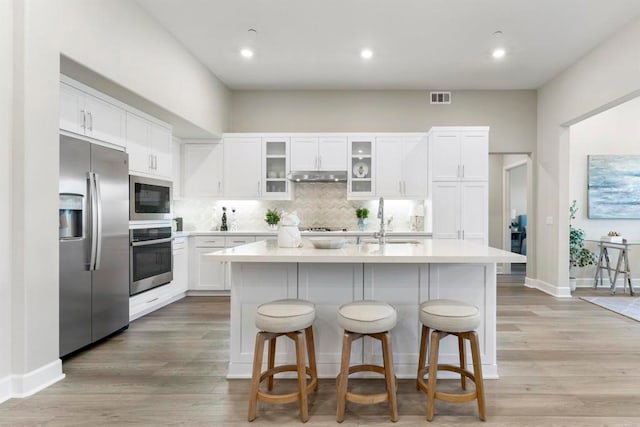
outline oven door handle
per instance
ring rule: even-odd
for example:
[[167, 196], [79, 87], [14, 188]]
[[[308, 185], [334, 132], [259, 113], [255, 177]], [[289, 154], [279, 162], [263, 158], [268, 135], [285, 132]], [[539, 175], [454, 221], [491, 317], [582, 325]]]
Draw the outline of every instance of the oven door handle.
[[171, 242], [174, 239], [171, 237], [169, 238], [157, 239], [153, 240], [137, 241], [131, 242], [131, 246], [135, 247], [142, 246], [146, 246], [156, 244]]

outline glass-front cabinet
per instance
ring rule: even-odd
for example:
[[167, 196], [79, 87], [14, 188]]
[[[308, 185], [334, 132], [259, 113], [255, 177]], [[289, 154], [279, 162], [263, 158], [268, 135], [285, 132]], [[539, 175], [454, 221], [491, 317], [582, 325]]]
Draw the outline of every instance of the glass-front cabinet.
[[349, 138], [349, 145], [348, 196], [349, 199], [369, 199], [375, 197], [375, 175], [374, 161], [375, 151], [374, 136], [353, 136]]
[[293, 187], [287, 179], [287, 175], [290, 171], [290, 137], [262, 137], [263, 147], [263, 157], [262, 198], [276, 200], [291, 200], [293, 196]]

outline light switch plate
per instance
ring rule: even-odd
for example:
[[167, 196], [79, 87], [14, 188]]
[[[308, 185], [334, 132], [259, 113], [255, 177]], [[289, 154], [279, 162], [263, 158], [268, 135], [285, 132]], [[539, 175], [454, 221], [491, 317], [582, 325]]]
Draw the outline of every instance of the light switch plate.
[[547, 216], [546, 219], [546, 225], [553, 225], [553, 217], [551, 216]]

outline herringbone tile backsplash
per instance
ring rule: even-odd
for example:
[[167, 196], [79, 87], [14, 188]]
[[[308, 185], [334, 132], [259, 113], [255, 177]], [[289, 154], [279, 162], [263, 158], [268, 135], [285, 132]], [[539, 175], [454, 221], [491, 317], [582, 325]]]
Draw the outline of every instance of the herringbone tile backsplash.
[[[266, 201], [185, 199], [174, 201], [174, 216], [184, 218], [184, 231], [208, 231], [218, 229], [221, 218], [223, 205], [227, 208], [228, 224], [231, 224], [232, 208], [236, 209], [236, 217], [239, 231], [265, 231], [269, 228], [264, 219], [266, 210], [275, 208], [286, 212], [296, 211], [301, 221], [301, 226], [318, 227], [322, 226], [357, 230], [356, 208], [367, 207], [370, 211], [368, 221], [368, 230], [375, 231], [380, 227], [377, 217], [378, 199], [367, 201], [348, 201], [346, 183], [296, 183], [295, 188], [295, 201]], [[430, 205], [428, 201], [403, 200], [385, 200], [385, 215], [387, 219], [393, 217], [391, 224], [394, 231], [411, 231], [411, 217], [419, 206], [425, 204], [425, 231], [430, 231]]]

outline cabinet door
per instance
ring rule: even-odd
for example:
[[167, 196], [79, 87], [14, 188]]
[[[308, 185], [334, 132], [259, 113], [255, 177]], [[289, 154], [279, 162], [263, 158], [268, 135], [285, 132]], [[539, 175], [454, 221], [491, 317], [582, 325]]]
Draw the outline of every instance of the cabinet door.
[[460, 183], [454, 181], [452, 182], [433, 182], [433, 189], [432, 202], [433, 210], [433, 238], [450, 239], [456, 239], [460, 238], [460, 206], [459, 202], [460, 198]]
[[403, 157], [403, 146], [400, 138], [392, 137], [376, 138], [376, 190], [377, 196], [392, 197], [400, 198], [403, 194], [403, 169], [402, 165]]
[[318, 170], [325, 171], [343, 171], [347, 170], [347, 137], [320, 137], [318, 143]]
[[125, 128], [126, 114], [124, 110], [110, 103], [96, 97], [90, 95], [86, 95], [85, 102], [85, 107], [88, 115], [87, 120], [86, 135], [90, 136], [93, 138], [112, 143], [121, 146], [125, 147]]
[[291, 139], [291, 171], [310, 171], [317, 170], [318, 162], [318, 137], [297, 137]]
[[175, 288], [176, 292], [185, 292], [188, 287], [188, 260], [186, 248], [182, 248], [173, 250], [173, 283], [175, 284]]
[[148, 121], [131, 113], [127, 113], [126, 128], [126, 148], [129, 155], [129, 169], [136, 172], [149, 173], [152, 169], [152, 159], [148, 146], [150, 127]]
[[188, 143], [183, 145], [182, 153], [183, 157], [182, 167], [183, 193], [183, 197], [211, 197], [216, 198], [222, 196], [223, 186], [222, 178], [223, 174], [223, 143], [193, 144]]
[[211, 258], [204, 255], [222, 249], [220, 248], [209, 248], [197, 247], [195, 250], [195, 275], [196, 273], [194, 290], [225, 290], [225, 279], [226, 267], [224, 262], [215, 261]]
[[157, 175], [170, 179], [172, 175], [172, 139], [171, 130], [151, 123], [150, 136], [150, 146], [151, 154], [153, 156], [153, 173]]
[[431, 155], [432, 181], [450, 181], [458, 179], [460, 173], [459, 169], [460, 163], [460, 133], [456, 131], [441, 131], [432, 133], [430, 137]]
[[428, 191], [428, 148], [427, 141], [423, 138], [415, 137], [417, 138], [405, 138], [404, 144], [402, 168], [403, 174], [403, 190], [405, 198], [409, 198], [426, 199]]
[[224, 193], [225, 197], [235, 199], [255, 199], [260, 198], [261, 190], [261, 165], [262, 161], [261, 148], [261, 138], [229, 138], [224, 140]]
[[487, 182], [460, 182], [461, 189], [460, 194], [460, 227], [463, 239], [473, 241], [483, 245], [488, 245], [488, 195]]
[[467, 180], [486, 181], [488, 178], [488, 133], [485, 131], [472, 132], [474, 131], [463, 131], [461, 135], [461, 155], [460, 159], [461, 169], [461, 178]]
[[263, 199], [282, 200], [290, 200], [292, 195], [292, 185], [287, 179], [287, 175], [290, 169], [289, 164], [289, 151], [290, 143], [289, 138], [273, 138], [262, 138], [262, 152], [263, 156], [262, 171], [262, 189], [261, 193]]
[[180, 139], [176, 138], [172, 138], [172, 153], [171, 157], [172, 163], [172, 173], [171, 173], [173, 185], [173, 199], [181, 199], [182, 195], [182, 179], [181, 175], [182, 169], [182, 143]]
[[86, 117], [83, 112], [84, 108], [84, 93], [64, 83], [60, 83], [60, 113], [59, 128], [65, 130], [79, 134], [85, 134]]

